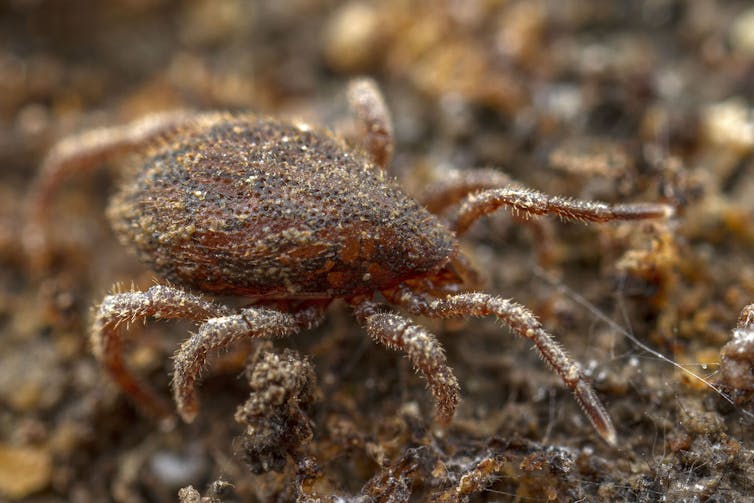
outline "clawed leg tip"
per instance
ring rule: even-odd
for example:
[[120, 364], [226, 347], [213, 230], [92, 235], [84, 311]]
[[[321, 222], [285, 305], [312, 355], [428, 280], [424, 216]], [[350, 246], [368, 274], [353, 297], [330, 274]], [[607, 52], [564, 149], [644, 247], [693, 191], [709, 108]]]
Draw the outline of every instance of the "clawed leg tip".
[[613, 427], [603, 431], [600, 429], [599, 433], [601, 437], [606, 443], [612, 447], [617, 447], [617, 434]]
[[448, 416], [442, 415], [437, 415], [435, 419], [436, 424], [441, 428], [445, 428], [449, 426], [452, 421], [453, 417], [452, 415]]
[[180, 412], [180, 416], [184, 423], [190, 424], [193, 423], [197, 416], [197, 410], [193, 409], [195, 410], [181, 410]]
[[676, 213], [676, 209], [673, 206], [669, 205], [662, 205], [663, 207], [663, 213], [662, 217], [666, 219], [669, 219], [674, 217]]

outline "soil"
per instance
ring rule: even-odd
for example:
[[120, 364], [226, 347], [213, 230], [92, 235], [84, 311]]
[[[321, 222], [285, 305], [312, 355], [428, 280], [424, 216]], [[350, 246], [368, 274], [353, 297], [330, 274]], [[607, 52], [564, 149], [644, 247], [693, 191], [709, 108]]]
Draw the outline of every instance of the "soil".
[[[747, 1], [512, 1], [152, 0], [6, 0], [0, 10], [0, 501], [54, 502], [261, 501], [754, 501], [754, 329], [746, 306], [754, 302], [754, 10]], [[70, 179], [56, 196], [49, 214], [53, 261], [45, 270], [31, 267], [21, 245], [26, 196], [45, 155], [58, 140], [81, 131], [127, 122], [160, 110], [243, 110], [294, 117], [340, 129], [347, 119], [345, 84], [356, 75], [371, 75], [379, 82], [395, 121], [396, 151], [390, 170], [410, 194], [459, 170], [493, 166], [525, 185], [551, 194], [613, 202], [665, 202], [677, 210], [669, 220], [582, 225], [541, 217], [533, 226], [502, 210], [472, 226], [462, 242], [488, 283], [485, 290], [526, 304], [586, 370], [618, 429], [617, 446], [602, 441], [559, 380], [524, 343], [490, 319], [444, 322], [416, 318], [439, 337], [461, 385], [462, 401], [451, 425], [435, 424], [432, 396], [404, 357], [370, 342], [343, 303], [333, 303], [322, 327], [289, 339], [238, 346], [215, 356], [198, 389], [202, 405], [195, 423], [165, 428], [140, 412], [109, 380], [88, 345], [91, 308], [118, 284], [142, 290], [162, 281], [117, 242], [104, 215], [107, 201], [132, 158], [127, 156]], [[129, 327], [128, 366], [170, 398], [171, 353], [195, 327], [189, 322], [150, 322]], [[244, 299], [220, 299], [240, 307]]]

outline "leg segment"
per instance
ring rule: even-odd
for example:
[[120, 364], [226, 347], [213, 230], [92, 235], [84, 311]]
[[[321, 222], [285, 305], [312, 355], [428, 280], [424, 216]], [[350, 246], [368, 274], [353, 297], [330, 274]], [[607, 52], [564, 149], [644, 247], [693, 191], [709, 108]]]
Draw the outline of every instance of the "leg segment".
[[578, 363], [571, 358], [545, 330], [533, 314], [526, 308], [510, 300], [482, 293], [459, 294], [442, 299], [425, 299], [404, 288], [396, 300], [403, 306], [413, 313], [438, 318], [450, 318], [470, 315], [479, 317], [490, 315], [494, 316], [503, 323], [522, 336], [532, 341], [540, 355], [559, 376], [566, 387], [574, 393], [576, 399], [599, 434], [611, 445], [615, 445], [616, 433], [611, 420]]
[[511, 179], [507, 175], [497, 170], [488, 168], [484, 169], [452, 170], [446, 177], [431, 184], [416, 198], [428, 211], [437, 214], [458, 202], [469, 194], [483, 190], [505, 187], [511, 183]]
[[176, 288], [165, 286], [153, 286], [145, 292], [132, 292], [118, 293], [106, 296], [97, 309], [91, 332], [91, 341], [96, 358], [101, 361], [113, 380], [140, 406], [147, 412], [158, 418], [164, 418], [170, 415], [170, 409], [162, 399], [150, 389], [145, 387], [135, 379], [125, 365], [122, 354], [122, 346], [120, 326], [142, 320], [148, 317], [169, 319], [182, 318], [199, 321], [229, 314], [228, 309]]
[[653, 203], [619, 204], [613, 205], [601, 202], [577, 200], [549, 195], [533, 190], [519, 187], [506, 187], [486, 191], [468, 196], [462, 203], [455, 218], [454, 230], [459, 234], [465, 232], [472, 223], [479, 218], [494, 211], [503, 206], [511, 207], [514, 211], [523, 213], [525, 216], [551, 214], [555, 214], [566, 220], [601, 222], [613, 220], [634, 220], [652, 218], [663, 218], [672, 216], [673, 208], [665, 204]]
[[165, 134], [189, 119], [189, 113], [180, 111], [155, 114], [126, 125], [103, 128], [66, 138], [55, 145], [45, 158], [29, 193], [26, 203], [26, 225], [23, 235], [23, 245], [28, 255], [34, 260], [44, 262], [46, 251], [45, 226], [49, 213], [49, 207], [55, 193], [66, 179], [75, 174], [90, 171], [108, 160], [133, 150], [161, 134]]
[[324, 313], [322, 305], [316, 305], [304, 309], [294, 314], [284, 313], [273, 309], [258, 307], [245, 308], [238, 314], [224, 316], [210, 319], [200, 326], [199, 331], [183, 343], [174, 356], [174, 376], [173, 380], [174, 396], [179, 413], [185, 422], [192, 422], [198, 411], [198, 402], [195, 390], [195, 383], [205, 364], [208, 352], [225, 347], [244, 337], [281, 337], [291, 335], [303, 328], [310, 328], [320, 323]]
[[347, 94], [351, 109], [356, 121], [357, 133], [362, 145], [371, 156], [373, 161], [384, 170], [388, 169], [392, 158], [394, 145], [392, 119], [379, 89], [374, 80], [366, 78], [360, 78], [351, 81], [348, 86]]
[[453, 417], [459, 398], [459, 383], [446, 361], [442, 347], [434, 336], [423, 328], [396, 314], [380, 312], [377, 304], [371, 301], [363, 301], [355, 306], [355, 313], [358, 321], [375, 341], [393, 350], [400, 350], [406, 353], [415, 369], [423, 374], [437, 403], [437, 419], [442, 423], [448, 423]]
[[[489, 168], [452, 171], [447, 177], [432, 184], [418, 196], [418, 200], [432, 213], [439, 214], [473, 193], [502, 188], [510, 185], [512, 181], [507, 175], [497, 170]], [[548, 221], [525, 220], [524, 222], [533, 234], [533, 240], [537, 256], [537, 262], [546, 267], [552, 263], [553, 259], [552, 253], [553, 229]]]

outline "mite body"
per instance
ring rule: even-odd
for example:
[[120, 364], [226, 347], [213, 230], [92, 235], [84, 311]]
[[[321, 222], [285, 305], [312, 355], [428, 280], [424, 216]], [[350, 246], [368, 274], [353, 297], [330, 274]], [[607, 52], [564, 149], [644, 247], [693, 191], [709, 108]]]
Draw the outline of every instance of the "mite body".
[[206, 292], [257, 297], [307, 297], [330, 298], [356, 295], [394, 287], [403, 281], [435, 271], [448, 262], [455, 241], [450, 230], [409, 196], [364, 154], [325, 131], [270, 118], [216, 113], [197, 116], [171, 133], [170, 138], [149, 148], [140, 168], [112, 199], [107, 214], [123, 245], [137, 248], [141, 258], [171, 282]]
[[[526, 216], [554, 214], [568, 219], [599, 222], [664, 217], [673, 213], [667, 205], [646, 203], [615, 205], [550, 196], [511, 183], [507, 176], [495, 170], [465, 170], [429, 186], [418, 200], [406, 194], [386, 173], [393, 151], [392, 122], [381, 95], [372, 80], [360, 79], [349, 84], [349, 96], [356, 134], [348, 142], [329, 132], [293, 122], [249, 115], [173, 113], [151, 116], [135, 123], [90, 132], [61, 141], [47, 156], [29, 196], [25, 246], [34, 264], [44, 264], [49, 253], [45, 230], [51, 198], [67, 175], [83, 172], [124, 153], [138, 154], [136, 162], [108, 207], [109, 218], [122, 244], [136, 249], [142, 259], [176, 286], [156, 286], [144, 291], [109, 294], [98, 306], [90, 334], [94, 351], [116, 383], [145, 410], [163, 418], [171, 410], [159, 396], [133, 377], [123, 361], [121, 325], [145, 318], [186, 318], [200, 325], [175, 353], [173, 387], [178, 410], [183, 420], [192, 421], [199, 409], [194, 386], [209, 353], [241, 338], [291, 335], [320, 323], [331, 300], [340, 298], [353, 307], [357, 320], [377, 343], [405, 353], [427, 382], [437, 404], [437, 419], [449, 422], [457, 406], [460, 387], [435, 336], [402, 314], [390, 312], [372, 298], [376, 293], [409, 313], [429, 317], [492, 316], [532, 343], [542, 357], [570, 389], [600, 435], [611, 444], [617, 439], [612, 422], [578, 363], [569, 357], [527, 308], [499, 296], [473, 292], [479, 275], [460, 251], [457, 240], [475, 220], [504, 206]], [[252, 303], [238, 311], [200, 296], [204, 293], [244, 296]]]

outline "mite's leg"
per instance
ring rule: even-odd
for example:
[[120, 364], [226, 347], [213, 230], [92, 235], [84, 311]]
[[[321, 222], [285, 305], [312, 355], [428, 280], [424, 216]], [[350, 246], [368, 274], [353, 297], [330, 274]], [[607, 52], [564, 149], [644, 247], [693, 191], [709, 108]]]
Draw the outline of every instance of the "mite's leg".
[[[453, 170], [443, 179], [429, 185], [417, 198], [420, 203], [432, 213], [440, 214], [463, 199], [471, 194], [486, 190], [499, 189], [509, 185], [513, 182], [507, 175], [497, 170], [489, 168], [481, 168], [479, 169]], [[534, 220], [523, 218], [516, 218], [525, 224], [532, 234], [537, 257], [537, 263], [544, 267], [549, 267], [553, 261], [553, 252], [554, 231], [552, 226], [547, 220]]]
[[142, 144], [152, 140], [157, 136], [168, 132], [189, 119], [189, 112], [167, 112], [150, 116], [126, 125], [102, 128], [65, 138], [56, 144], [46, 156], [28, 194], [26, 201], [25, 229], [23, 235], [23, 245], [31, 260], [44, 265], [47, 249], [45, 225], [49, 219], [49, 208], [55, 193], [66, 179], [74, 174], [90, 171], [108, 160], [136, 149]]
[[616, 433], [610, 418], [582, 370], [580, 364], [572, 359], [546, 331], [531, 311], [513, 301], [482, 293], [459, 294], [441, 299], [426, 299], [404, 288], [395, 301], [413, 313], [436, 318], [447, 318], [467, 316], [493, 316], [522, 336], [532, 341], [540, 355], [559, 376], [566, 387], [570, 389], [599, 434], [611, 445], [615, 445]]
[[377, 304], [371, 301], [363, 301], [355, 306], [355, 314], [359, 322], [374, 340], [393, 350], [400, 350], [406, 353], [414, 367], [423, 374], [437, 403], [437, 419], [442, 423], [448, 423], [452, 418], [459, 399], [459, 383], [448, 365], [442, 347], [434, 336], [423, 328], [414, 324], [405, 317], [391, 313], [380, 312]]
[[377, 85], [374, 80], [367, 78], [353, 79], [349, 84], [347, 93], [350, 106], [356, 123], [357, 133], [360, 142], [375, 163], [384, 170], [388, 170], [392, 157], [394, 148], [393, 129], [391, 116]]
[[120, 327], [149, 317], [161, 319], [185, 319], [202, 321], [231, 313], [226, 308], [179, 289], [167, 286], [154, 286], [143, 292], [132, 292], [118, 293], [106, 296], [97, 309], [91, 332], [91, 342], [95, 356], [101, 361], [112, 378], [136, 403], [148, 413], [158, 418], [170, 416], [170, 409], [157, 394], [137, 381], [125, 365], [122, 353], [122, 338]]
[[291, 335], [302, 329], [311, 328], [320, 323], [324, 314], [324, 308], [321, 304], [308, 307], [295, 313], [286, 313], [264, 307], [251, 307], [242, 309], [240, 313], [210, 319], [200, 326], [199, 331], [184, 342], [174, 355], [174, 376], [173, 380], [174, 396], [179, 413], [185, 422], [192, 422], [198, 412], [198, 402], [195, 390], [195, 382], [204, 366], [208, 352], [225, 347], [244, 337], [281, 337]]
[[578, 200], [549, 195], [527, 188], [509, 186], [504, 188], [487, 190], [466, 197], [461, 204], [455, 217], [454, 230], [459, 234], [465, 232], [471, 224], [479, 218], [494, 211], [505, 205], [525, 216], [553, 214], [568, 220], [602, 222], [613, 220], [634, 220], [652, 218], [665, 218], [673, 215], [673, 210], [670, 206], [657, 203], [609, 204], [601, 202]]
[[489, 168], [453, 170], [441, 179], [430, 184], [417, 196], [417, 200], [432, 213], [438, 214], [458, 202], [469, 194], [483, 190], [505, 187], [511, 183], [511, 179], [505, 174], [497, 170]]

